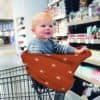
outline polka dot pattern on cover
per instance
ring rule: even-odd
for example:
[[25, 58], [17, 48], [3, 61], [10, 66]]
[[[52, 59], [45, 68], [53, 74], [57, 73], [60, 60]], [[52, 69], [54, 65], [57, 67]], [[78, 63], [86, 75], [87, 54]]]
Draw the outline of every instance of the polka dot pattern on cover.
[[55, 91], [65, 92], [70, 89], [73, 84], [75, 79], [74, 78], [74, 73], [81, 62], [87, 58], [91, 55], [91, 52], [90, 51], [86, 51], [80, 54], [79, 53], [76, 57], [76, 54], [33, 54], [29, 53], [26, 51], [24, 51], [21, 56], [24, 64], [26, 64], [26, 69], [29, 75], [38, 82], [42, 84], [42, 85], [52, 89], [57, 90]]

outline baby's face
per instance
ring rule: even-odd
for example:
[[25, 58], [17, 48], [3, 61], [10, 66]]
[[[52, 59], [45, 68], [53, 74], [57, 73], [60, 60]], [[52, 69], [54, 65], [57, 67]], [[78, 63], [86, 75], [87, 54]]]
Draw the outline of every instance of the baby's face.
[[37, 38], [47, 40], [53, 36], [54, 30], [54, 26], [51, 19], [46, 18], [42, 18], [39, 20], [38, 21], [35, 27], [34, 31]]

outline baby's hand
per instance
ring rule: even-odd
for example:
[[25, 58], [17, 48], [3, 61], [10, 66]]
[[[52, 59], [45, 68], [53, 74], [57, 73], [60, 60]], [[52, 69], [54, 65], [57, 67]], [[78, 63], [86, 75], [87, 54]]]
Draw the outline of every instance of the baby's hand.
[[79, 49], [75, 49], [75, 53], [78, 53], [79, 54], [89, 49], [85, 46], [84, 46]]
[[81, 53], [85, 51], [89, 49], [85, 46], [84, 46], [80, 49], [80, 53]]

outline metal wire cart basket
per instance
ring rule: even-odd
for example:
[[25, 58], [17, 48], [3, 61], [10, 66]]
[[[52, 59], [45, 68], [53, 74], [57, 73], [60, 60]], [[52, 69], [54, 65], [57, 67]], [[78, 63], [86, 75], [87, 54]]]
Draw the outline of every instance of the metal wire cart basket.
[[54, 100], [54, 98], [55, 92], [53, 90], [43, 87], [41, 87], [38, 83], [37, 84], [35, 80], [33, 83], [30, 77], [27, 73], [26, 71], [26, 67], [23, 65], [24, 66], [20, 66], [7, 69], [3, 70], [0, 70], [0, 100]]

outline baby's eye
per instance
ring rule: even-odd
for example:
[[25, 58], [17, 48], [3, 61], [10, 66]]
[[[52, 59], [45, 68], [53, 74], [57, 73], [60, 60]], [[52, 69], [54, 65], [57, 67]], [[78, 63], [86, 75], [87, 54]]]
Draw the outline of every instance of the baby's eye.
[[46, 25], [41, 25], [41, 27], [46, 27]]
[[52, 28], [53, 26], [54, 25], [50, 25], [48, 26]]

